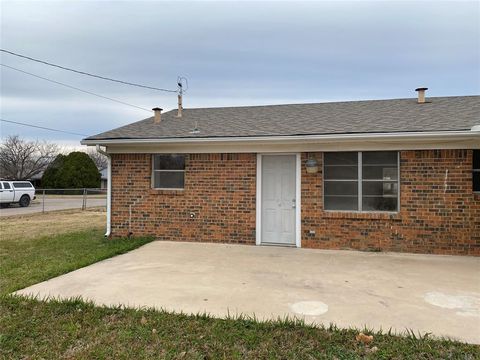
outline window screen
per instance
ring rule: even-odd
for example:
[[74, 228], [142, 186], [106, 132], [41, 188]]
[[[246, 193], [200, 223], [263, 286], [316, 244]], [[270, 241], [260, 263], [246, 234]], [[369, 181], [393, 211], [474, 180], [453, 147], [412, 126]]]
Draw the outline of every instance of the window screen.
[[367, 211], [396, 211], [398, 199], [398, 156], [396, 152], [361, 152], [362, 170], [361, 174], [362, 182], [362, 210]]
[[184, 189], [185, 164], [185, 156], [183, 155], [171, 154], [153, 155], [153, 188], [168, 189]]
[[325, 209], [332, 210], [358, 210], [358, 152], [344, 152], [342, 153], [325, 153], [324, 162], [324, 203]]
[[329, 210], [376, 211], [398, 211], [398, 187], [399, 183], [398, 152], [343, 152], [341, 153], [324, 153], [324, 209]]

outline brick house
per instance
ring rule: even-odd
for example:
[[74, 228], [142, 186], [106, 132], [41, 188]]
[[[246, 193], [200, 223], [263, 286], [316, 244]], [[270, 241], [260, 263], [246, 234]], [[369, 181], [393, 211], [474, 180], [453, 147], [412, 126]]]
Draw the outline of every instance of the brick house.
[[151, 235], [164, 240], [280, 245], [327, 249], [347, 249], [444, 254], [480, 255], [480, 96], [436, 97], [425, 100], [424, 89], [419, 89], [419, 99], [404, 99], [245, 107], [180, 109], [163, 113], [156, 107], [153, 117], [84, 139], [81, 144], [94, 145], [109, 155], [109, 170], [107, 236]]

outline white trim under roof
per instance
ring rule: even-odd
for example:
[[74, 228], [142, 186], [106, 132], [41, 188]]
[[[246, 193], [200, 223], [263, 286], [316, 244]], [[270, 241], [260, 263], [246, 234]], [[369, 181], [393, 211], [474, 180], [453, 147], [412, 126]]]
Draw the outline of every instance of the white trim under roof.
[[357, 151], [380, 150], [416, 150], [439, 149], [480, 149], [480, 131], [461, 131], [413, 132], [379, 133], [332, 134], [322, 135], [274, 136], [243, 137], [178, 138], [144, 139], [117, 139], [95, 140], [82, 140], [81, 145], [100, 145], [107, 146], [108, 153], [166, 153], [170, 152], [185, 153], [232, 152], [268, 152], [289, 151], [293, 152], [308, 151], [329, 151], [348, 150]]

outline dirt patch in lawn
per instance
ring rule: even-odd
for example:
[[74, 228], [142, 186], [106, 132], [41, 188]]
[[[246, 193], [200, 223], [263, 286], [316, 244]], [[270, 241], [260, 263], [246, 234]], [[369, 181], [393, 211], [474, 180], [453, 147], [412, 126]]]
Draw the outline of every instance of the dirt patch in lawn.
[[30, 239], [50, 235], [55, 235], [72, 232], [105, 227], [106, 219], [106, 212], [101, 210], [96, 209], [83, 211], [79, 210], [74, 210], [39, 213], [20, 216], [5, 217], [0, 220], [0, 241], [8, 239], [13, 240]]

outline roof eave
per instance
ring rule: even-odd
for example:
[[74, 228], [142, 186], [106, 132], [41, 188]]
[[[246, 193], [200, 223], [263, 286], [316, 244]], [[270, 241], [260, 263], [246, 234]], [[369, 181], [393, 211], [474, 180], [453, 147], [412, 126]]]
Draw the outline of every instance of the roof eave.
[[480, 131], [464, 130], [458, 130], [454, 131], [411, 132], [377, 133], [362, 133], [340, 134], [306, 135], [278, 136], [221, 137], [171, 138], [140, 138], [118, 139], [82, 139], [81, 145], [114, 145], [165, 144], [184, 144], [207, 143], [220, 143], [224, 142], [233, 143], [244, 143], [242, 142], [277, 144], [286, 144], [302, 142], [319, 142], [344, 141], [379, 140], [383, 141], [394, 140], [418, 140], [422, 139], [435, 140], [460, 140], [480, 138]]

